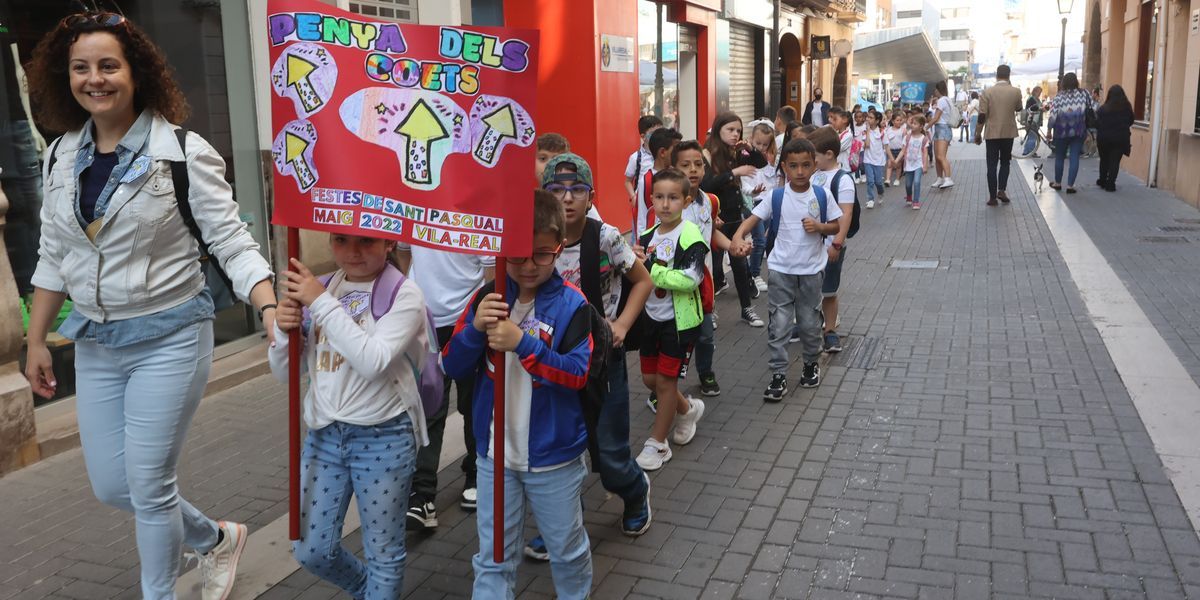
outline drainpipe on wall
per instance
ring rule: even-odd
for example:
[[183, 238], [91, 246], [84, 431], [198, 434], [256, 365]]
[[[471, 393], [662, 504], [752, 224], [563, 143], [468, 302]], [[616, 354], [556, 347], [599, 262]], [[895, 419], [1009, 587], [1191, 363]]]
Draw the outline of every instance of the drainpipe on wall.
[[779, 50], [780, 26], [780, 0], [773, 0], [773, 25], [771, 41], [769, 47], [768, 65], [770, 70], [769, 83], [768, 115], [773, 116], [782, 105], [782, 81]]
[[1169, 12], [1166, 0], [1156, 0], [1158, 14], [1155, 56], [1153, 80], [1153, 100], [1151, 130], [1151, 143], [1147, 185], [1152, 188], [1157, 186], [1158, 175], [1157, 170], [1164, 122], [1162, 111], [1164, 102], [1163, 94], [1165, 71], [1165, 52], [1167, 41], [1167, 20]]

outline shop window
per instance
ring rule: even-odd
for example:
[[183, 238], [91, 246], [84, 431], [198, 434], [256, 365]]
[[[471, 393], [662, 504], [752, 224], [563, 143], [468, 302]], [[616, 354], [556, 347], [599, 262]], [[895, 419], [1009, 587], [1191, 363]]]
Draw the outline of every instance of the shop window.
[[417, 23], [417, 13], [416, 0], [357, 0], [348, 4], [348, 9], [352, 12], [366, 16], [372, 16], [404, 23]]
[[942, 30], [940, 33], [940, 39], [944, 41], [965, 40], [969, 39], [969, 30], [965, 29], [955, 29], [953, 30]]
[[679, 47], [678, 25], [668, 22], [664, 5], [648, 0], [639, 0], [638, 5], [638, 72], [639, 84], [640, 114], [654, 114], [662, 119], [666, 127], [678, 129], [679, 113], [678, 91]]
[[1158, 11], [1155, 2], [1145, 2], [1140, 6], [1139, 33], [1139, 46], [1134, 104], [1135, 115], [1138, 120], [1149, 120], [1152, 104], [1155, 49], [1156, 44]]

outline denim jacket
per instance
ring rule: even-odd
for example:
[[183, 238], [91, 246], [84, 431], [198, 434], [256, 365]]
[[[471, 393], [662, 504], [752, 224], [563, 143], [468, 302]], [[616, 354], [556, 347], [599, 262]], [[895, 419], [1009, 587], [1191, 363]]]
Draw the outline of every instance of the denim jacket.
[[155, 113], [140, 157], [135, 158], [119, 179], [104, 208], [103, 221], [92, 241], [85, 233], [76, 213], [76, 163], [91, 123], [64, 135], [54, 147], [57, 160], [45, 176], [40, 259], [32, 280], [34, 286], [71, 295], [76, 311], [91, 321], [101, 323], [151, 315], [183, 304], [201, 295], [206, 283], [200, 268], [198, 244], [188, 231], [176, 204], [170, 162], [186, 160], [190, 185], [190, 204], [203, 237], [230, 278], [236, 295], [247, 302], [253, 285], [272, 276], [271, 269], [239, 216], [230, 185], [224, 180], [224, 161], [212, 146], [195, 133], [188, 133], [187, 156], [183, 157], [173, 125]]

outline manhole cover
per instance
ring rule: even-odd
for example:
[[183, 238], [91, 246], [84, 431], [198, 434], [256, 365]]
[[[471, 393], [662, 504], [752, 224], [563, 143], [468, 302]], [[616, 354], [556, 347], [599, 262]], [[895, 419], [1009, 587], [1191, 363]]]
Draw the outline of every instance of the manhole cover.
[[876, 368], [882, 357], [885, 347], [882, 338], [876, 337], [848, 336], [842, 339], [843, 350], [833, 355], [829, 362], [830, 366], [840, 366], [849, 368], [868, 369]]
[[1175, 218], [1174, 221], [1178, 223], [1191, 224], [1200, 225], [1200, 218]]
[[1139, 242], [1154, 243], [1188, 243], [1189, 241], [1186, 237], [1180, 236], [1138, 236], [1137, 238]]
[[1182, 225], [1180, 226], [1164, 226], [1158, 227], [1158, 230], [1164, 232], [1189, 232], [1200, 231], [1200, 226], [1190, 225]]
[[891, 268], [902, 269], [934, 269], [938, 268], [940, 261], [936, 260], [893, 260], [891, 264]]

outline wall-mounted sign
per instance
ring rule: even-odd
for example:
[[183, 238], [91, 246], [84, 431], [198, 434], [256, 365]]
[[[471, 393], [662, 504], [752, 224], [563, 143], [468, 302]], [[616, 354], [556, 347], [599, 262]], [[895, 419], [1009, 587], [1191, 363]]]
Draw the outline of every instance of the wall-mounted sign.
[[617, 36], [606, 34], [601, 34], [601, 46], [600, 50], [601, 62], [601, 71], [608, 72], [616, 72], [633, 73], [636, 62], [634, 41], [632, 37]]
[[831, 40], [830, 36], [819, 36], [813, 35], [811, 38], [810, 57], [814, 60], [830, 59], [832, 57], [831, 50]]

